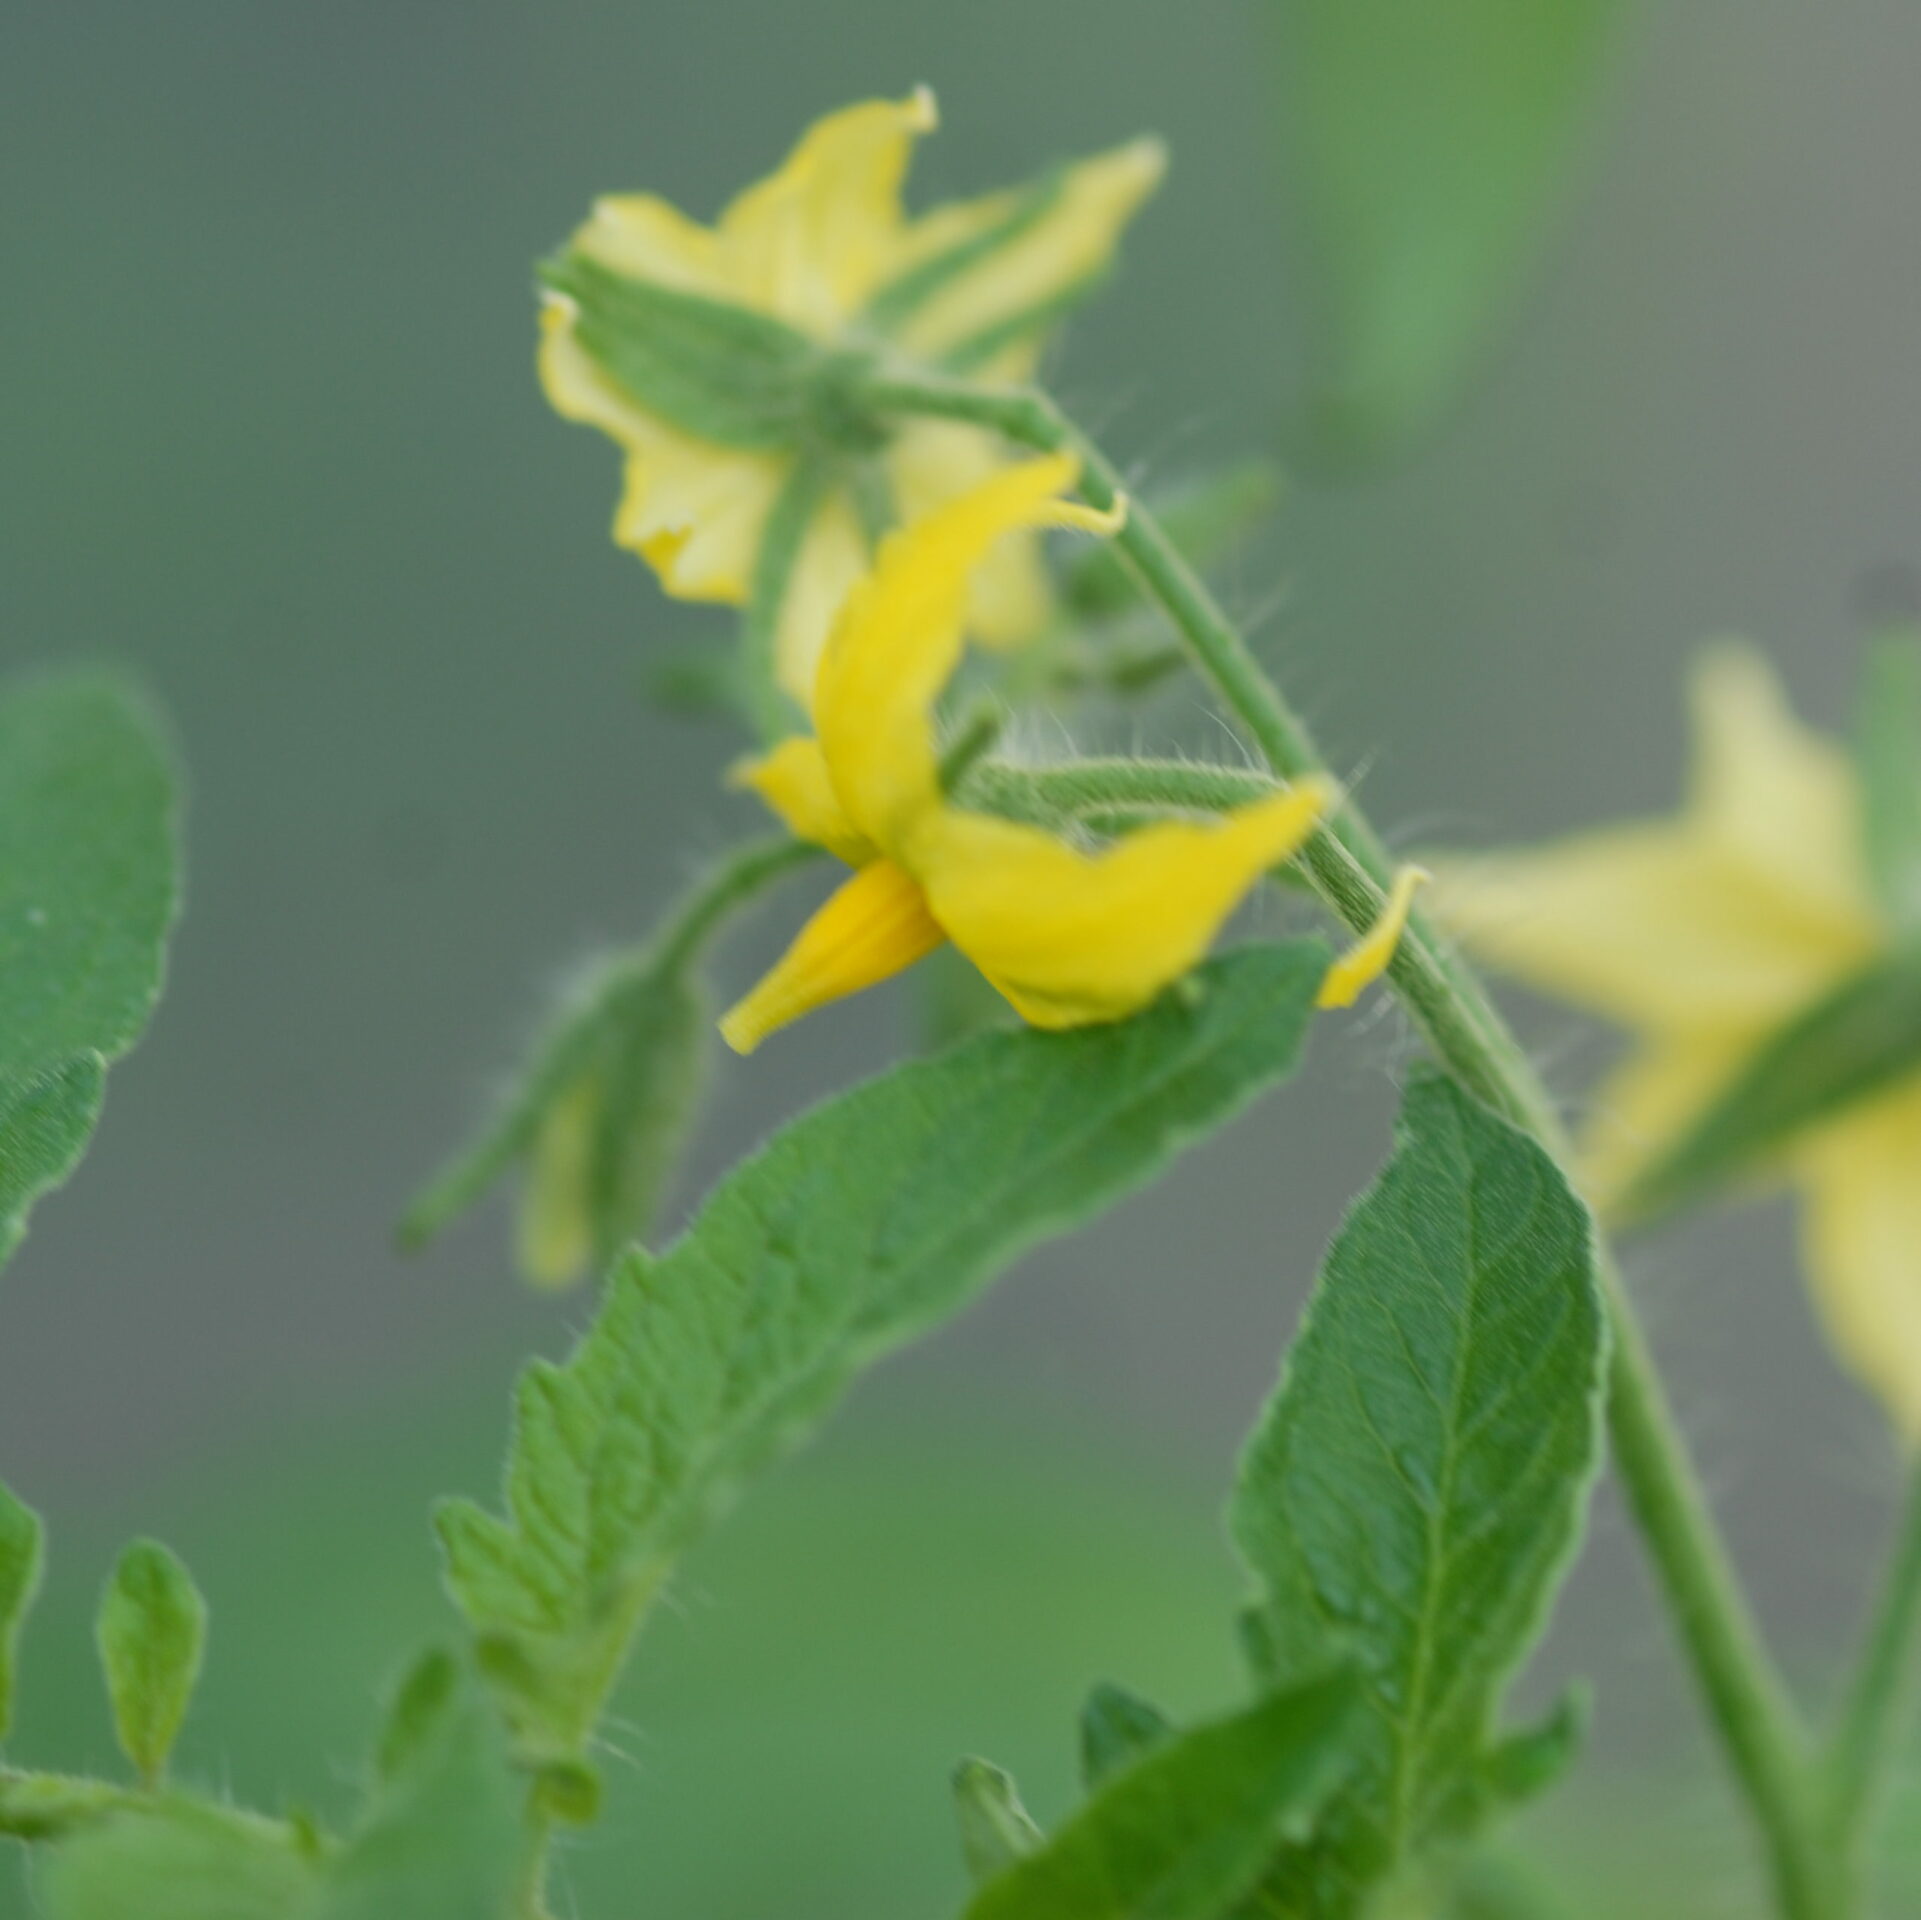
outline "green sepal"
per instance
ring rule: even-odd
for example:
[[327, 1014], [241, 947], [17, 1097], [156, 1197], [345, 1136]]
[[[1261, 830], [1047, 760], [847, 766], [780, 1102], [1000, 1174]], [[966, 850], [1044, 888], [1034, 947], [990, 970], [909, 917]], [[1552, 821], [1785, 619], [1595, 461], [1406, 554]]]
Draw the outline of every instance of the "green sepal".
[[97, 1640], [120, 1746], [146, 1785], [152, 1787], [164, 1776], [170, 1752], [188, 1710], [205, 1651], [207, 1605], [183, 1564], [158, 1541], [138, 1540], [128, 1546], [119, 1559], [102, 1600], [97, 1622]]
[[18, 1643], [21, 1627], [37, 1593], [43, 1567], [43, 1528], [38, 1516], [0, 1483], [0, 1744], [10, 1732], [15, 1688]]
[[1921, 945], [1910, 944], [1869, 965], [1774, 1032], [1673, 1145], [1642, 1170], [1616, 1204], [1613, 1217], [1622, 1222], [1645, 1223], [1699, 1201], [1741, 1180], [1763, 1172], [1796, 1138], [1904, 1079], [1921, 1061]]
[[1006, 1771], [981, 1758], [970, 1757], [957, 1764], [951, 1784], [964, 1861], [973, 1884], [983, 1885], [1045, 1844], [1043, 1834], [1022, 1803], [1015, 1781]]
[[1367, 1682], [1350, 1749], [1355, 1766], [1310, 1844], [1282, 1853], [1267, 1884], [1280, 1910], [1311, 1920], [1348, 1920], [1376, 1888], [1418, 1866], [1430, 1848], [1454, 1841], [1571, 1744], [1571, 1723], [1518, 1745], [1495, 1730], [1504, 1690], [1531, 1648], [1579, 1541], [1598, 1460], [1606, 1343], [1588, 1214], [1549, 1155], [1451, 1082], [1425, 1069], [1409, 1086], [1392, 1162], [1349, 1216], [1333, 1246], [1280, 1383], [1246, 1452], [1231, 1506], [1232, 1533], [1262, 1593], [1244, 1638], [1259, 1675], [1283, 1685], [1337, 1657], [1353, 1660]]
[[1357, 1707], [1358, 1687], [1352, 1673], [1340, 1672], [1270, 1696], [1244, 1712], [1175, 1733], [1107, 1781], [1040, 1849], [1015, 1862], [979, 1890], [966, 1909], [966, 1920], [1218, 1920], [1254, 1890], [1277, 1844], [1307, 1831], [1346, 1770], [1345, 1739]]
[[606, 376], [644, 410], [695, 438], [743, 451], [770, 452], [798, 448], [810, 434], [822, 352], [807, 336], [767, 314], [619, 274], [584, 253], [569, 249], [540, 266], [541, 283], [576, 306], [575, 339]]
[[786, 1127], [710, 1194], [684, 1238], [658, 1258], [633, 1249], [613, 1268], [598, 1321], [564, 1366], [535, 1363], [519, 1385], [503, 1518], [456, 1500], [437, 1516], [449, 1588], [477, 1634], [526, 1759], [576, 1757], [590, 1733], [634, 1631], [680, 1554], [752, 1474], [819, 1424], [862, 1368], [957, 1311], [1027, 1247], [1091, 1218], [1293, 1070], [1328, 956], [1319, 941], [1251, 947], [1217, 959], [1133, 1020], [1066, 1032], [991, 1033], [846, 1092]]
[[[1189, 564], [1204, 572], [1226, 558], [1273, 512], [1285, 488], [1281, 469], [1272, 461], [1251, 459], [1149, 494], [1146, 502], [1161, 528]], [[1077, 545], [1061, 576], [1061, 594], [1069, 615], [1083, 621], [1106, 621], [1139, 605], [1143, 597], [1132, 573], [1109, 542], [1093, 541]]]
[[1864, 660], [1855, 739], [1855, 760], [1862, 798], [1863, 853], [1868, 874], [1883, 910], [1897, 929], [1909, 933], [1921, 928], [1921, 633], [1909, 629], [1882, 634], [1870, 644]]
[[1079, 1717], [1079, 1748], [1082, 1783], [1090, 1791], [1124, 1767], [1135, 1763], [1172, 1734], [1174, 1726], [1158, 1708], [1116, 1684], [1104, 1683], [1091, 1690]]

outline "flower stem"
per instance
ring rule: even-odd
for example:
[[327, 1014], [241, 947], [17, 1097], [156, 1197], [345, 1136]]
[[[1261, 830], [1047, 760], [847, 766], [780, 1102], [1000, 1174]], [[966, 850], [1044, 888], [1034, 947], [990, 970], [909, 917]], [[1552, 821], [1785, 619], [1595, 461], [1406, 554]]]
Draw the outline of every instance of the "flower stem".
[[1906, 1503], [1883, 1585], [1829, 1745], [1826, 1764], [1830, 1815], [1839, 1844], [1852, 1855], [1859, 1850], [1876, 1810], [1876, 1802], [1904, 1720], [1913, 1705], [1914, 1645], [1921, 1612], [1921, 1464], [1911, 1468]]
[[[1779, 1910], [1789, 1920], [1848, 1920], [1843, 1864], [1824, 1823], [1799, 1719], [1765, 1648], [1690, 1461], [1628, 1294], [1597, 1227], [1597, 1265], [1612, 1332], [1608, 1408], [1615, 1460], [1705, 1703], [1768, 1847]], [[1489, 1105], [1531, 1132], [1566, 1166], [1570, 1151], [1558, 1115], [1530, 1062], [1465, 962], [1417, 914], [1388, 975], [1442, 1060]], [[1132, 501], [1115, 543], [1275, 772], [1290, 781], [1327, 771], [1314, 742], [1205, 586], [1148, 512]], [[1081, 491], [1096, 508], [1110, 507], [1122, 491], [1115, 468], [1041, 392], [990, 388], [935, 377], [877, 378], [865, 398], [881, 410], [971, 421], [1039, 452], [1073, 451], [1082, 461]], [[1351, 929], [1364, 934], [1381, 911], [1393, 862], [1365, 815], [1350, 801], [1341, 806], [1303, 852], [1315, 889]]]

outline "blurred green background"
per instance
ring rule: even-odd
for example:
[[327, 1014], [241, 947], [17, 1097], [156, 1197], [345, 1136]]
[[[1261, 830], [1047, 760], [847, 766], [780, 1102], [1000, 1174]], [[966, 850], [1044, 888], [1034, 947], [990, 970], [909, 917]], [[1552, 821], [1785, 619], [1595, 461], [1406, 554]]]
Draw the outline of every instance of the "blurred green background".
[[[637, 934], [665, 893], [748, 817], [713, 781], [730, 737], [648, 712], [643, 663], [718, 630], [608, 543], [613, 452], [549, 417], [532, 380], [529, 265], [602, 189], [650, 186], [705, 217], [829, 105], [931, 81], [945, 120], [915, 169], [920, 196], [976, 191], [1147, 128], [1170, 138], [1176, 168], [1128, 243], [1124, 273], [1056, 353], [1057, 388], [1147, 480], [1274, 443], [1296, 406], [1304, 272], [1272, 188], [1286, 50], [1250, 0], [987, 0], [944, 10], [863, 0], [669, 7], [642, 0], [176, 0], [167, 8], [83, 1], [14, 11], [0, 64], [0, 224], [9, 349], [0, 383], [0, 659], [125, 656], [161, 690], [192, 771], [189, 910], [154, 1034], [118, 1075], [82, 1179], [41, 1213], [0, 1299], [0, 1467], [52, 1521], [54, 1582], [30, 1637], [20, 1756], [107, 1764], [86, 1619], [115, 1542], [136, 1527], [179, 1546], [212, 1597], [216, 1636], [186, 1760], [246, 1796], [342, 1800], [391, 1666], [444, 1624], [423, 1511], [435, 1491], [491, 1487], [516, 1358], [562, 1347], [589, 1307], [520, 1291], [493, 1211], [414, 1264], [389, 1252], [390, 1221], [513, 1056], [546, 986], [599, 944]], [[1672, 800], [1681, 762], [1680, 671], [1694, 642], [1733, 628], [1764, 641], [1812, 716], [1845, 716], [1864, 584], [1918, 556], [1921, 14], [1904, 0], [1695, 0], [1635, 13], [1531, 297], [1445, 428], [1392, 468], [1301, 490], [1228, 585], [1290, 689], [1401, 841], [1511, 839]], [[1308, 1076], [1089, 1235], [1031, 1259], [982, 1309], [863, 1388], [826, 1443], [755, 1491], [645, 1639], [614, 1739], [615, 1814], [571, 1862], [581, 1912], [813, 1917], [941, 1911], [960, 1885], [943, 1775], [972, 1749], [1015, 1767], [1043, 1817], [1066, 1804], [1076, 1699], [1110, 1676], [1192, 1712], [1230, 1697], [1233, 1574], [1215, 1517], [1221, 1489], [1333, 1222], [1381, 1157], [1407, 1033], [1383, 1008], [1320, 1036]], [[1786, 1643], [1812, 1678], [1858, 1607], [1894, 1477], [1870, 1412], [1814, 1348], [1781, 1211], [1763, 1208], [1641, 1249], [1635, 1276], [1735, 1540]], [[1739, 1911], [1744, 1882], [1716, 1792], [1665, 1784], [1696, 1757], [1689, 1710], [1611, 1495], [1532, 1687], [1596, 1676], [1595, 1761], [1534, 1844], [1578, 1850], [1613, 1831], [1652, 1767], [1692, 1914]], [[684, 1200], [780, 1115], [883, 1059], [905, 1029], [899, 996], [836, 1008], [722, 1075]], [[1591, 1037], [1535, 1010], [1532, 1031], [1570, 1094], [1603, 1055]], [[792, 921], [778, 911], [727, 958], [744, 980]], [[1157, 714], [1155, 737], [1210, 737], [1187, 692]]]

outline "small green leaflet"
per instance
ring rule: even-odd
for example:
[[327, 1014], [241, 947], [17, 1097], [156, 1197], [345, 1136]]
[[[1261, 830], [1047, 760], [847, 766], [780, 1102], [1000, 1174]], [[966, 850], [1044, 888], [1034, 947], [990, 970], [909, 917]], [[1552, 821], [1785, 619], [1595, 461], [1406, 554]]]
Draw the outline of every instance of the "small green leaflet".
[[157, 996], [177, 891], [174, 778], [156, 723], [137, 696], [116, 678], [100, 673], [60, 673], [13, 681], [0, 691], [0, 1264], [18, 1242], [32, 1201], [72, 1172], [99, 1113], [106, 1065], [134, 1044]]
[[1080, 1715], [1080, 1753], [1083, 1784], [1091, 1791], [1112, 1774], [1133, 1763], [1173, 1733], [1172, 1724], [1157, 1708], [1120, 1687], [1104, 1683], [1091, 1692]]
[[1912, 627], [1879, 635], [1866, 652], [1858, 709], [1855, 756], [1863, 799], [1864, 856], [1870, 879], [1891, 922], [1904, 933], [1921, 932], [1921, 636]]
[[622, 275], [581, 252], [568, 250], [541, 267], [542, 284], [576, 307], [575, 337], [588, 356], [641, 407], [682, 431], [718, 445], [746, 451], [773, 452], [796, 449], [814, 430], [821, 352], [809, 338], [769, 315]]
[[973, 1883], [982, 1885], [1045, 1844], [1042, 1835], [1021, 1801], [1016, 1784], [1006, 1771], [982, 1759], [969, 1757], [955, 1769], [952, 1785], [963, 1856]]
[[1278, 1844], [1305, 1832], [1346, 1770], [1346, 1738], [1360, 1692], [1351, 1674], [1339, 1673], [1272, 1696], [1245, 1712], [1168, 1736], [1141, 1760], [1108, 1778], [1089, 1801], [1041, 1849], [1021, 1859], [980, 1889], [966, 1910], [965, 1920], [1220, 1920], [1253, 1890]]
[[0, 1483], [0, 1743], [4, 1743], [11, 1726], [19, 1632], [37, 1592], [42, 1568], [43, 1540], [39, 1517]]
[[1368, 1684], [1351, 1751], [1357, 1764], [1310, 1846], [1291, 1850], [1268, 1885], [1283, 1910], [1310, 1920], [1347, 1920], [1374, 1886], [1437, 1840], [1471, 1827], [1505, 1786], [1532, 1786], [1568, 1744], [1565, 1726], [1497, 1745], [1493, 1726], [1505, 1688], [1531, 1647], [1578, 1540], [1598, 1460], [1605, 1343], [1588, 1216], [1547, 1154], [1447, 1080], [1424, 1072], [1408, 1091], [1394, 1159], [1335, 1239], [1307, 1318], [1245, 1457], [1230, 1510], [1235, 1542], [1260, 1586], [1248, 1633], [1256, 1664], [1270, 1684], [1288, 1684], [1340, 1657], [1354, 1661]]
[[1398, 0], [1270, 0], [1277, 116], [1290, 193], [1299, 213], [1316, 338], [1310, 429], [1323, 454], [1351, 459], [1384, 452], [1429, 425], [1454, 396], [1519, 287], [1577, 147], [1621, 10], [1618, 0], [1452, 0], [1437, 6]]
[[1639, 1175], [1616, 1205], [1619, 1220], [1645, 1223], [1754, 1172], [1800, 1133], [1897, 1082], [1921, 1064], [1921, 947], [1909, 944], [1853, 976], [1761, 1043], [1752, 1058], [1675, 1143]]
[[588, 1735], [635, 1625], [677, 1556], [745, 1477], [817, 1424], [860, 1368], [956, 1311], [1024, 1249], [1089, 1217], [1150, 1177], [1176, 1150], [1222, 1123], [1294, 1065], [1328, 955], [1317, 940], [1250, 948], [1215, 961], [1135, 1020], [1069, 1033], [991, 1033], [845, 1093], [784, 1129], [712, 1194], [686, 1236], [661, 1259], [633, 1252], [614, 1271], [599, 1320], [565, 1366], [534, 1364], [520, 1382], [504, 1520], [457, 1502], [439, 1515], [449, 1586], [480, 1638], [480, 1656], [508, 1699], [523, 1745], [537, 1757], [572, 1755]]
[[142, 1539], [131, 1544], [120, 1557], [102, 1601], [97, 1626], [97, 1640], [120, 1744], [145, 1784], [154, 1785], [162, 1776], [197, 1683], [206, 1640], [207, 1605], [183, 1564], [161, 1543]]

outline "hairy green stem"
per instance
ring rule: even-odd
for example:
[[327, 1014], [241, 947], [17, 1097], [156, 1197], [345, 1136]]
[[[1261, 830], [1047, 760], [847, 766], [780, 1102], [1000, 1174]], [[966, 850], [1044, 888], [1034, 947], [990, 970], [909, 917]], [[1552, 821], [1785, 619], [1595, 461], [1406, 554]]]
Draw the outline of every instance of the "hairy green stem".
[[[1766, 1650], [1691, 1463], [1625, 1288], [1597, 1229], [1602, 1283], [1612, 1329], [1608, 1410], [1617, 1466], [1706, 1705], [1767, 1844], [1780, 1912], [1790, 1920], [1846, 1920], [1851, 1906], [1843, 1868], [1821, 1812], [1802, 1727]], [[1465, 962], [1417, 915], [1401, 945], [1389, 977], [1443, 1061], [1494, 1108], [1526, 1127], [1566, 1165], [1569, 1149], [1558, 1116], [1530, 1062]], [[1115, 543], [1275, 772], [1290, 781], [1326, 772], [1313, 741], [1204, 585], [1147, 512], [1133, 504]], [[1097, 509], [1111, 506], [1122, 492], [1116, 469], [1043, 395], [1031, 390], [982, 388], [961, 382], [902, 375], [875, 380], [865, 398], [881, 410], [971, 421], [1039, 452], [1073, 451], [1082, 460], [1081, 492]], [[1348, 800], [1302, 856], [1316, 889], [1349, 927], [1365, 932], [1379, 912], [1393, 863], [1362, 811]]]
[[1865, 1840], [1904, 1722], [1913, 1706], [1914, 1648], [1921, 1611], [1921, 1465], [1910, 1466], [1910, 1483], [1886, 1574], [1827, 1752], [1827, 1782], [1830, 1814], [1839, 1844], [1854, 1855]]

